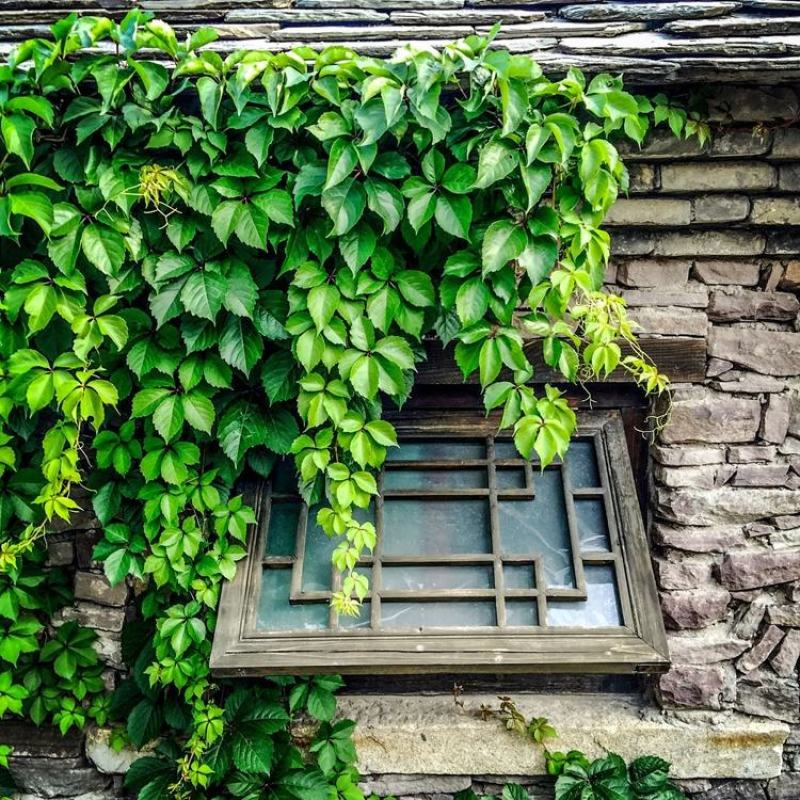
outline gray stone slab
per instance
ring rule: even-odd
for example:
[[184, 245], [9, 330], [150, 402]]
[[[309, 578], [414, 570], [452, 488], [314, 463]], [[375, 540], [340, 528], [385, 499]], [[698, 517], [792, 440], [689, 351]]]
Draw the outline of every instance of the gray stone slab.
[[[558, 745], [560, 750], [581, 749], [592, 759], [612, 750], [627, 759], [652, 751], [672, 762], [672, 774], [677, 778], [717, 777], [736, 778], [766, 778], [780, 775], [783, 745], [789, 727], [773, 720], [757, 720], [732, 713], [715, 719], [712, 726], [704, 712], [682, 712], [680, 720], [667, 717], [639, 696], [605, 695], [601, 704], [594, 695], [516, 693], [514, 699], [523, 715], [547, 717], [559, 732]], [[355, 741], [361, 774], [446, 775], [461, 776], [471, 774], [532, 776], [544, 774], [544, 760], [540, 748], [533, 748], [524, 737], [505, 734], [499, 721], [483, 722], [476, 713], [482, 704], [497, 707], [495, 695], [465, 695], [463, 710], [454, 704], [450, 694], [429, 696], [391, 695], [346, 695], [339, 698], [339, 714], [356, 722]], [[748, 741], [747, 758], [742, 758], [740, 740]]]
[[667, 32], [682, 35], [709, 36], [731, 36], [771, 34], [787, 34], [800, 32], [800, 17], [762, 17], [751, 15], [736, 15], [724, 18], [696, 20], [682, 19], [665, 24], [662, 29]]
[[629, 19], [651, 21], [714, 17], [726, 14], [741, 8], [741, 2], [702, 2], [630, 3], [611, 2], [594, 5], [571, 5], [561, 9], [559, 13], [566, 18], [581, 20], [600, 20]]

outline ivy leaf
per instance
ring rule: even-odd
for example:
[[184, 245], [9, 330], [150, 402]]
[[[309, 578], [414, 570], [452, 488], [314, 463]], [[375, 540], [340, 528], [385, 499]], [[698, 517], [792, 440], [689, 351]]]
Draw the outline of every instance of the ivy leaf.
[[197, 90], [203, 116], [213, 129], [217, 129], [217, 119], [222, 97], [222, 85], [210, 77], [203, 76], [197, 80]]
[[174, 438], [182, 431], [185, 417], [183, 404], [177, 395], [170, 395], [159, 403], [153, 412], [152, 417], [153, 423], [156, 429], [163, 439], [168, 442]]
[[81, 239], [81, 247], [86, 258], [104, 274], [108, 276], [115, 275], [122, 266], [125, 255], [125, 246], [123, 237], [118, 232], [107, 226], [98, 224], [90, 224], [84, 229]]
[[194, 392], [183, 396], [182, 401], [183, 412], [186, 420], [192, 427], [206, 433], [210, 433], [212, 428], [215, 417], [215, 413], [213, 403], [206, 397], [198, 392]]
[[466, 197], [458, 196], [445, 193], [441, 193], [436, 200], [435, 217], [437, 224], [445, 231], [454, 236], [469, 240], [469, 232], [472, 220], [472, 206], [470, 200]]
[[475, 183], [475, 188], [485, 189], [511, 174], [517, 166], [516, 152], [508, 145], [501, 141], [493, 141], [484, 146], [480, 151], [477, 177]]
[[184, 284], [180, 294], [181, 301], [188, 312], [198, 317], [214, 321], [221, 308], [226, 295], [227, 283], [223, 276], [210, 270], [201, 270], [190, 275]]
[[322, 197], [322, 205], [330, 217], [333, 223], [332, 234], [342, 236], [352, 229], [362, 216], [366, 205], [366, 195], [363, 186], [352, 177], [323, 192]]
[[247, 320], [229, 314], [220, 334], [219, 345], [219, 352], [224, 361], [233, 367], [240, 370], [247, 376], [259, 360], [263, 351], [263, 341]]
[[0, 128], [7, 151], [21, 158], [27, 167], [30, 167], [30, 163], [33, 156], [33, 135], [35, 128], [34, 120], [24, 114], [13, 114], [4, 115], [0, 121]]
[[508, 220], [499, 220], [492, 223], [485, 231], [482, 248], [482, 261], [484, 274], [495, 272], [500, 269], [511, 260], [517, 258], [523, 251], [527, 243], [527, 238], [524, 228]]
[[336, 287], [328, 284], [314, 287], [309, 291], [307, 300], [309, 313], [318, 331], [322, 331], [328, 324], [332, 318], [340, 301], [340, 292]]

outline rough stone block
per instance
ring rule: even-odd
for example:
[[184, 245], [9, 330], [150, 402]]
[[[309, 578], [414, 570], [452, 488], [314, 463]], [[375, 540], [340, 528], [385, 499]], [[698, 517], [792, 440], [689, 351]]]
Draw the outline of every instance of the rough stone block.
[[76, 598], [111, 606], [124, 606], [128, 592], [127, 586], [124, 582], [112, 587], [104, 575], [86, 572], [78, 572], [75, 576], [75, 586], [74, 590]]
[[800, 191], [800, 164], [788, 164], [779, 167], [779, 188], [784, 191], [791, 191], [793, 192]]
[[623, 290], [619, 293], [625, 300], [628, 306], [633, 308], [642, 307], [674, 306], [692, 308], [705, 308], [708, 302], [708, 291], [705, 286], [688, 284], [685, 290], [660, 289], [656, 288], [648, 289], [637, 289]]
[[759, 127], [754, 127], [748, 130], [729, 129], [716, 132], [708, 148], [708, 155], [713, 156], [723, 157], [754, 156], [763, 155], [767, 153], [772, 142], [772, 133]]
[[742, 370], [730, 370], [719, 376], [718, 380], [711, 383], [711, 387], [718, 391], [729, 393], [762, 394], [779, 392], [783, 390], [785, 384], [780, 380], [770, 376]]
[[652, 448], [651, 453], [657, 462], [666, 466], [695, 466], [724, 463], [725, 458], [725, 452], [722, 448], [699, 445], [683, 445], [668, 447], [659, 444]]
[[729, 590], [745, 590], [785, 583], [800, 579], [800, 552], [773, 552], [765, 550], [750, 550], [728, 553], [720, 564], [720, 582]]
[[703, 155], [709, 144], [700, 145], [696, 138], [688, 139], [680, 139], [663, 130], [658, 129], [651, 132], [641, 150], [633, 149], [633, 145], [628, 145], [620, 148], [624, 154], [627, 149], [636, 159], [651, 159], [656, 160], [665, 159], [698, 157]]
[[752, 672], [738, 681], [736, 707], [745, 713], [794, 723], [800, 721], [800, 691], [796, 677], [783, 678], [764, 668]]
[[726, 397], [709, 391], [702, 398], [683, 401], [676, 401], [673, 405], [671, 418], [661, 434], [661, 441], [665, 443], [690, 442], [744, 442], [751, 441], [755, 438], [761, 419], [761, 405], [756, 399]]
[[617, 272], [617, 281], [625, 286], [636, 287], [682, 287], [687, 283], [689, 271], [692, 265], [692, 261], [677, 259], [632, 259], [620, 263]]
[[111, 728], [91, 728], [87, 733], [85, 748], [87, 757], [94, 765], [99, 772], [106, 774], [124, 774], [134, 761], [146, 753], [127, 748], [118, 751], [110, 745]]
[[698, 797], [697, 800], [767, 800], [765, 790], [761, 784], [754, 781], [743, 780], [741, 781], [728, 781], [710, 789]]
[[741, 528], [733, 526], [705, 527], [675, 526], [656, 523], [653, 527], [653, 538], [659, 544], [688, 552], [699, 553], [721, 553], [745, 543], [745, 538]]
[[66, 607], [57, 614], [61, 621], [75, 620], [85, 626], [109, 632], [121, 632], [125, 616], [123, 609], [102, 606], [97, 604], [81, 601], [75, 603], [75, 607]]
[[712, 195], [696, 197], [692, 202], [694, 222], [701, 223], [735, 222], [746, 219], [750, 211], [750, 199], [745, 195]]
[[722, 709], [724, 701], [731, 702], [735, 695], [735, 677], [730, 669], [720, 665], [707, 666], [675, 665], [659, 679], [659, 693], [663, 704], [695, 708]]
[[788, 256], [795, 257], [800, 251], [800, 234], [795, 227], [780, 227], [768, 233], [765, 252], [771, 255]]
[[439, 794], [450, 795], [471, 787], [472, 780], [470, 776], [385, 774], [377, 776], [373, 776], [361, 782], [360, 786], [367, 796], [374, 794], [381, 796], [391, 795], [395, 796]]
[[605, 223], [612, 226], [679, 226], [691, 224], [692, 219], [692, 209], [691, 202], [687, 200], [670, 198], [620, 198], [613, 205], [606, 216]]
[[720, 376], [732, 369], [734, 365], [731, 362], [715, 358], [709, 358], [707, 361], [706, 374], [708, 378]]
[[687, 336], [706, 337], [709, 324], [707, 315], [703, 310], [682, 308], [670, 306], [658, 307], [641, 306], [630, 309], [629, 318], [639, 326], [638, 334], [643, 336], [653, 334], [671, 336]]
[[800, 225], [800, 200], [793, 197], [759, 197], [754, 199], [750, 220], [756, 224], [769, 225]]
[[699, 591], [686, 591], [666, 593], [662, 594], [661, 605], [665, 621], [670, 627], [678, 629], [693, 629], [702, 628], [726, 618], [728, 614], [728, 606], [731, 598], [729, 592], [721, 588], [717, 589], [711, 588]]
[[629, 177], [629, 189], [631, 193], [640, 193], [653, 191], [656, 187], [656, 178], [655, 169], [651, 164], [637, 163], [632, 163], [628, 165]]
[[763, 374], [782, 376], [800, 375], [800, 333], [713, 326], [709, 332], [708, 343], [708, 351], [710, 355], [727, 360], [739, 365]]
[[657, 235], [652, 252], [659, 256], [677, 257], [686, 256], [710, 257], [739, 256], [753, 256], [762, 254], [766, 247], [766, 238], [762, 235], [747, 231], [731, 230], [723, 231], [703, 230], [690, 232], [674, 232]]
[[75, 551], [74, 543], [70, 540], [63, 541], [49, 541], [47, 547], [47, 564], [50, 566], [70, 566], [74, 563]]
[[728, 448], [728, 462], [739, 464], [752, 463], [766, 463], [774, 460], [778, 450], [773, 446], [749, 445], [736, 445]]
[[795, 513], [800, 510], [800, 491], [772, 488], [744, 488], [722, 487], [713, 490], [673, 489], [658, 489], [657, 494], [657, 512], [663, 520], [685, 525], [710, 526], [751, 522], [781, 513]]
[[655, 238], [650, 234], [643, 232], [620, 231], [612, 239], [612, 254], [620, 256], [632, 256], [647, 255], [653, 252], [655, 245]]
[[794, 629], [787, 632], [777, 652], [771, 659], [771, 665], [778, 675], [785, 677], [789, 677], [794, 674], [800, 654], [800, 630]]
[[796, 627], [800, 628], [800, 603], [793, 604], [772, 605], [768, 608], [767, 615], [770, 623], [787, 627]]
[[739, 288], [741, 289], [718, 289], [711, 292], [707, 313], [710, 320], [729, 322], [748, 319], [761, 320], [789, 321], [794, 319], [800, 310], [800, 302], [795, 295], [787, 292], [761, 292]]
[[763, 123], [772, 120], [790, 120], [795, 118], [798, 112], [798, 96], [790, 87], [778, 87], [767, 89], [737, 86], [735, 87], [717, 87], [709, 103], [709, 117], [721, 120], [732, 120], [743, 122]]
[[783, 486], [788, 478], [788, 464], [744, 464], [738, 466], [732, 480], [732, 485], [746, 487]]
[[775, 131], [773, 141], [773, 145], [771, 153], [771, 158], [782, 159], [800, 159], [800, 129], [796, 128], [783, 128]]
[[[564, 750], [581, 749], [592, 759], [612, 750], [628, 760], [644, 753], [656, 753], [672, 763], [674, 778], [766, 778], [780, 775], [783, 743], [788, 733], [788, 726], [771, 720], [753, 720], [734, 714], [723, 716], [710, 726], [706, 712], [683, 711], [679, 720], [666, 717], [642, 697], [607, 694], [599, 704], [596, 695], [573, 695], [557, 693], [520, 694], [514, 698], [524, 716], [546, 716], [559, 732], [559, 747]], [[405, 695], [347, 695], [340, 698], [339, 709], [343, 717], [356, 721], [355, 743], [359, 758], [358, 767], [361, 774], [514, 775], [522, 777], [544, 774], [544, 759], [539, 748], [534, 748], [522, 737], [505, 736], [500, 747], [486, 744], [502, 731], [499, 723], [484, 722], [474, 713], [482, 704], [497, 706], [497, 697], [491, 694], [464, 696], [467, 712], [457, 707], [449, 695], [413, 696]], [[742, 741], [747, 741], [747, 758], [742, 757]]]
[[658, 584], [663, 590], [681, 590], [692, 589], [711, 584], [711, 571], [713, 562], [711, 560], [694, 558], [681, 560], [663, 559], [657, 559], [654, 563], [656, 569]]
[[789, 394], [772, 394], [769, 399], [759, 434], [761, 438], [768, 442], [779, 444], [783, 442], [788, 432], [791, 411]]
[[800, 797], [800, 774], [795, 774], [785, 773], [780, 776], [769, 781], [767, 788], [769, 800], [798, 800]]
[[776, 626], [770, 625], [765, 631], [753, 647], [738, 660], [737, 667], [742, 673], [749, 673], [761, 666], [769, 657], [784, 637], [783, 631]]
[[65, 762], [61, 759], [35, 758], [12, 758], [10, 765], [12, 774], [20, 788], [46, 798], [66, 796], [72, 797], [90, 791], [98, 791], [108, 788], [110, 781], [108, 777], [100, 774], [91, 767], [75, 766]]
[[661, 189], [668, 192], [721, 191], [741, 192], [745, 190], [765, 190], [775, 187], [777, 180], [776, 169], [767, 163], [749, 160], [733, 162], [703, 162], [666, 164], [661, 167]]
[[[729, 465], [710, 465], [695, 467], [666, 467], [658, 464], [654, 471], [654, 476], [658, 484], [669, 487], [690, 487], [711, 489], [726, 482], [733, 474], [736, 469]], [[728, 470], [726, 475], [724, 470]]]
[[713, 625], [698, 631], [668, 632], [668, 642], [671, 659], [676, 663], [704, 665], [726, 661], [736, 658], [750, 647], [750, 642], [733, 636], [724, 623], [717, 625]]
[[717, 260], [699, 260], [694, 263], [693, 276], [706, 284], [719, 285], [754, 286], [758, 284], [760, 273], [759, 265], [753, 262], [743, 261]]
[[791, 260], [787, 262], [785, 271], [779, 284], [779, 289], [796, 292], [800, 291], [800, 260]]
[[744, 606], [744, 613], [737, 612], [737, 620], [734, 627], [734, 634], [741, 639], [748, 640], [753, 638], [757, 632], [765, 616], [768, 607], [767, 601], [762, 598]]

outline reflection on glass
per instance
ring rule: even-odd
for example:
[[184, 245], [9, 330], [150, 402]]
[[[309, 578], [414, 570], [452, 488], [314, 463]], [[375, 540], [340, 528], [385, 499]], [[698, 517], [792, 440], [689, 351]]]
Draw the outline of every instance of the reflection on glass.
[[329, 610], [326, 603], [312, 604], [289, 604], [291, 577], [291, 568], [265, 568], [262, 575], [262, 583], [257, 614], [257, 627], [269, 630], [315, 630], [328, 628]]
[[508, 626], [535, 626], [539, 624], [538, 615], [538, 609], [535, 601], [531, 600], [506, 600], [506, 620]]
[[481, 439], [431, 439], [417, 440], [410, 438], [403, 441], [399, 448], [389, 448], [386, 461], [439, 460], [484, 459], [486, 456], [485, 441]]
[[504, 584], [506, 589], [531, 589], [535, 588], [535, 575], [533, 563], [523, 564], [510, 564], [506, 563], [503, 567]]
[[493, 588], [493, 569], [491, 565], [459, 565], [421, 566], [403, 565], [391, 566], [383, 565], [382, 570], [382, 589], [396, 591], [405, 590], [422, 590], [487, 589]]
[[534, 478], [535, 496], [533, 500], [502, 500], [498, 502], [500, 535], [503, 554], [524, 555], [536, 554], [541, 557], [546, 583], [548, 587], [571, 587], [575, 585], [571, 559], [571, 551], [562, 481], [559, 469], [555, 467], [536, 474]]
[[439, 601], [417, 602], [383, 601], [381, 605], [382, 626], [388, 628], [413, 627], [413, 628], [492, 626], [496, 625], [496, 611], [494, 601]]
[[610, 548], [610, 543], [604, 504], [602, 500], [598, 499], [576, 498], [575, 503], [576, 519], [579, 538], [582, 551], [601, 551], [608, 552]]
[[359, 612], [358, 616], [354, 617], [351, 616], [339, 615], [339, 627], [345, 629], [366, 629], [370, 628], [371, 622], [371, 602], [365, 601]]
[[587, 601], [553, 600], [548, 601], [548, 624], [552, 626], [591, 627], [617, 627], [622, 625], [621, 609], [613, 566], [608, 564], [592, 565], [584, 564], [587, 597]]
[[491, 552], [488, 500], [482, 498], [474, 499], [430, 500], [386, 498], [384, 502], [384, 521], [383, 552], [388, 555], [400, 555], [419, 554], [426, 555], [481, 554]]
[[266, 554], [272, 556], [294, 556], [298, 522], [302, 504], [298, 501], [272, 501], [270, 509], [269, 521], [266, 544]]
[[387, 491], [409, 490], [418, 491], [454, 490], [480, 488], [486, 488], [488, 483], [487, 471], [484, 467], [477, 469], [446, 470], [428, 469], [413, 470], [403, 469], [388, 469], [384, 476], [383, 488]]
[[564, 462], [573, 488], [593, 488], [601, 486], [597, 463], [595, 445], [593, 441], [584, 439], [572, 442], [569, 448]]
[[501, 467], [497, 467], [495, 472], [496, 476], [496, 484], [499, 489], [522, 489], [526, 488], [524, 467], [519, 467], [511, 467], [507, 468]]

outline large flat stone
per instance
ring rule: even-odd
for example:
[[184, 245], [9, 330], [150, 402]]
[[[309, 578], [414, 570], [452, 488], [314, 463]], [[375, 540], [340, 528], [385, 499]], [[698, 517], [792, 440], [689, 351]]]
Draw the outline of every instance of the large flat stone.
[[709, 334], [708, 341], [708, 355], [727, 360], [762, 374], [788, 376], [800, 374], [800, 333], [751, 329], [734, 327], [726, 328], [713, 326]]
[[761, 417], [760, 403], [756, 399], [730, 397], [709, 392], [701, 397], [675, 401], [673, 405], [670, 420], [661, 433], [660, 441], [667, 444], [682, 442], [745, 442], [754, 440], [759, 428]]
[[657, 509], [659, 516], [666, 520], [686, 525], [709, 526], [750, 522], [785, 513], [797, 513], [800, 509], [800, 491], [776, 488], [737, 488], [723, 487], [714, 490], [676, 489], [659, 489]]
[[[735, 714], [718, 717], [710, 725], [706, 713], [683, 712], [680, 720], [668, 718], [636, 696], [604, 695], [600, 703], [596, 694], [515, 694], [514, 699], [523, 715], [547, 717], [559, 733], [558, 750], [583, 749], [591, 759], [611, 750], [628, 759], [647, 753], [656, 753], [673, 763], [673, 775], [678, 778], [716, 777], [735, 778], [770, 778], [781, 773], [782, 745], [788, 734], [788, 726], [771, 720], [755, 720]], [[355, 736], [360, 772], [370, 774], [443, 775], [544, 775], [544, 762], [540, 748], [532, 747], [526, 738], [507, 733], [497, 721], [482, 721], [477, 714], [482, 704], [497, 707], [497, 698], [492, 695], [466, 695], [464, 710], [455, 705], [450, 695], [421, 696], [403, 695], [362, 696], [350, 695], [339, 699], [339, 714], [356, 722]]]
[[720, 565], [720, 581], [727, 588], [733, 590], [743, 590], [764, 587], [788, 582], [800, 579], [800, 552], [747, 550], [727, 554]]

